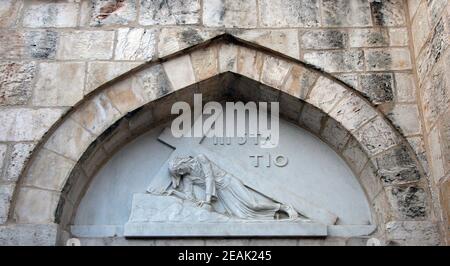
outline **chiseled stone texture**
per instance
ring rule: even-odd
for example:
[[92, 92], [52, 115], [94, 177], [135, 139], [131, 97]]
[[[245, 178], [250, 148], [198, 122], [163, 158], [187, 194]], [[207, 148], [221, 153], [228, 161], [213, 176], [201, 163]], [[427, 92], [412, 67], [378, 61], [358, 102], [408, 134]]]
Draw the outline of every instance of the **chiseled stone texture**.
[[412, 68], [412, 65], [409, 50], [406, 48], [391, 48], [389, 49], [369, 49], [365, 51], [366, 61], [366, 66], [367, 70], [371, 71], [388, 70], [407, 70]]
[[[5, 223], [7, 220], [9, 211], [10, 203], [11, 202], [15, 187], [15, 184], [0, 184], [0, 225]], [[0, 233], [0, 245], [1, 243], [2, 236]]]
[[330, 112], [330, 116], [332, 117], [344, 126], [348, 130], [353, 132], [358, 129], [366, 122], [374, 118], [377, 114], [364, 100], [358, 97], [348, 97], [343, 100], [339, 102], [337, 106]]
[[95, 31], [81, 31], [65, 32], [61, 33], [59, 46], [57, 55], [58, 59], [68, 60], [72, 59], [77, 60], [89, 59], [87, 60], [100, 59], [111, 59], [113, 53], [114, 35], [114, 31], [102, 31], [99, 30]]
[[347, 45], [347, 37], [348, 39], [347, 33], [341, 30], [306, 30], [301, 34], [300, 41], [300, 46], [304, 49], [336, 49], [345, 48]]
[[426, 1], [428, 9], [430, 23], [432, 27], [437, 24], [439, 19], [441, 18], [441, 14], [443, 10], [447, 7], [448, 9], [448, 0], [429, 0], [431, 1]]
[[233, 27], [246, 28], [253, 28], [257, 26], [257, 20], [258, 16], [257, 11], [257, 0], [238, 1], [232, 0], [210, 0], [206, 1], [203, 1], [203, 24], [208, 27], [225, 27], [229, 28]]
[[406, 9], [403, 3], [403, 0], [384, 0], [380, 1], [369, 1], [372, 9], [374, 20], [374, 25], [385, 26], [400, 26], [405, 25], [406, 21], [405, 14]]
[[0, 30], [0, 59], [54, 59], [56, 51], [59, 35], [56, 31], [50, 30], [41, 31], [41, 30], [24, 31], [14, 30]]
[[265, 56], [262, 71], [261, 78], [261, 82], [275, 88], [279, 88], [282, 86], [286, 76], [291, 68], [292, 64], [288, 62], [281, 59], [270, 56]]
[[392, 129], [389, 125], [387, 121], [377, 116], [375, 119], [369, 122], [364, 125], [356, 132], [355, 136], [360, 142], [363, 147], [370, 155], [374, 155], [384, 151], [400, 143], [401, 140]]
[[140, 65], [140, 63], [134, 62], [99, 62], [94, 61], [88, 63], [87, 76], [86, 87], [84, 93], [87, 94], [91, 92], [101, 85], [113, 79]]
[[308, 63], [312, 64], [322, 69], [327, 72], [355, 72], [364, 70], [364, 59], [363, 52], [358, 50], [340, 50], [336, 51], [320, 51], [308, 52], [304, 54], [304, 60]]
[[140, 0], [140, 12], [139, 23], [142, 25], [175, 25], [198, 24], [200, 21], [200, 12], [201, 14], [200, 0], [156, 0], [150, 1]]
[[1, 109], [0, 112], [0, 130], [0, 141], [36, 141], [41, 139], [43, 135], [62, 115], [62, 110], [54, 108], [41, 108], [37, 109], [23, 108], [12, 108], [8, 109]]
[[85, 63], [69, 62], [60, 63], [52, 62], [44, 63], [39, 64], [39, 70], [32, 101], [33, 105], [38, 106], [71, 106], [73, 105], [83, 98], [83, 88], [85, 77]]
[[91, 1], [91, 15], [90, 24], [91, 26], [112, 25], [126, 25], [131, 23], [135, 21], [137, 16], [137, 8], [135, 0], [95, 0]]
[[30, 5], [25, 9], [23, 17], [23, 26], [26, 27], [40, 28], [41, 27], [76, 27], [78, 19], [78, 3], [44, 3], [35, 3]]
[[324, 26], [340, 27], [353, 26], [351, 27], [366, 26], [372, 26], [369, 1], [363, 0], [323, 0], [322, 3], [323, 22]]
[[21, 9], [23, 5], [23, 1], [9, 0], [4, 0], [1, 2], [0, 9], [0, 28], [5, 27], [10, 27], [15, 26], [18, 19], [19, 12]]
[[360, 81], [361, 83], [360, 90], [364, 96], [366, 96], [372, 103], [376, 105], [394, 101], [394, 79], [392, 74], [365, 74], [360, 76]]
[[322, 77], [320, 77], [316, 84], [310, 93], [306, 101], [327, 113], [344, 97], [346, 93], [346, 89], [338, 84], [329, 79]]
[[387, 188], [387, 192], [388, 198], [391, 203], [396, 211], [394, 214], [397, 219], [402, 219], [406, 220], [417, 219], [419, 220], [425, 218], [427, 215], [427, 207], [425, 204], [427, 195], [424, 189], [411, 185], [413, 186], [399, 187], [391, 187]]
[[0, 245], [3, 246], [53, 246], [57, 243], [58, 235], [58, 226], [55, 224], [24, 224], [20, 225], [16, 225], [0, 226]]
[[35, 62], [0, 62], [0, 105], [22, 105], [27, 103], [31, 95], [32, 89], [32, 83], [35, 73], [36, 66]]
[[148, 60], [152, 59], [156, 52], [156, 30], [140, 28], [122, 28], [117, 31], [117, 42], [115, 52], [115, 60]]
[[209, 47], [205, 49], [198, 50], [191, 53], [191, 58], [192, 64], [195, 74], [197, 81], [205, 80], [214, 76], [219, 73], [218, 68], [218, 53], [217, 46]]
[[306, 0], [302, 1], [292, 0], [260, 0], [259, 5], [261, 25], [267, 27], [310, 27], [319, 26], [320, 22], [319, 5], [319, 0]]
[[3, 180], [10, 182], [16, 182], [19, 178], [19, 177], [31, 154], [31, 153], [35, 146], [35, 144], [25, 143], [17, 143], [12, 146], [11, 152], [5, 176]]
[[387, 29], [379, 28], [371, 28], [367, 29], [349, 29], [349, 47], [374, 47], [389, 46], [389, 37], [393, 37], [388, 34]]
[[436, 223], [428, 221], [392, 221], [387, 223], [386, 228], [387, 233], [387, 237], [389, 240], [402, 245], [413, 246], [435, 246], [440, 244], [440, 234], [438, 225]]

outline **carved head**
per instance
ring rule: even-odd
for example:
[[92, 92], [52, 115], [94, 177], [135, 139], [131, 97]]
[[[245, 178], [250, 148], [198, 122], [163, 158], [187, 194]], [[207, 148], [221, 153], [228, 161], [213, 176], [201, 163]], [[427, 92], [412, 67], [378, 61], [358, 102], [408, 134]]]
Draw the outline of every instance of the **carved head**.
[[183, 176], [190, 173], [191, 169], [191, 167], [190, 167], [192, 163], [193, 157], [189, 156], [178, 156], [180, 157], [176, 157], [170, 161], [169, 162], [169, 172], [171, 176], [173, 179], [173, 184], [171, 184], [175, 187], [178, 187], [180, 181]]

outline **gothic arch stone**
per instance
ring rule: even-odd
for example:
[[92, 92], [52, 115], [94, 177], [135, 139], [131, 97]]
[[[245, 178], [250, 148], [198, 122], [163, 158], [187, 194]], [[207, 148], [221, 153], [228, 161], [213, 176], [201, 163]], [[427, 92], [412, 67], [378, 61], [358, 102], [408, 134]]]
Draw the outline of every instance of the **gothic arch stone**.
[[[297, 60], [263, 47], [237, 39], [229, 35], [221, 35], [206, 42], [183, 50], [176, 53], [144, 64], [99, 87], [69, 111], [49, 131], [35, 150], [20, 179], [20, 184], [16, 189], [12, 210], [9, 218], [19, 224], [49, 224], [58, 222], [57, 215], [63, 189], [74, 168], [89, 148], [101, 135], [118, 121], [139, 108], [192, 85], [226, 73], [233, 73], [265, 85], [304, 102], [314, 110], [319, 110], [336, 122], [334, 126], [342, 129], [351, 136], [350, 147], [347, 151], [350, 158], [365, 158], [358, 172], [362, 184], [379, 216], [376, 220], [380, 226], [379, 235], [390, 239], [390, 230], [429, 219], [429, 198], [421, 167], [414, 153], [406, 140], [374, 106], [357, 91], [325, 73]], [[317, 133], [324, 139], [332, 141], [333, 132], [323, 130]]]

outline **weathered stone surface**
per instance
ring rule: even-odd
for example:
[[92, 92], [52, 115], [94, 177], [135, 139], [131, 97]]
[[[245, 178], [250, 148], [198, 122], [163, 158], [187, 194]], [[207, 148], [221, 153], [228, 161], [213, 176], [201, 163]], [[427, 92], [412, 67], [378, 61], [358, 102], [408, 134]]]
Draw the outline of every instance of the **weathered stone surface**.
[[359, 179], [367, 195], [371, 201], [383, 190], [382, 184], [379, 178], [376, 174], [376, 170], [371, 163], [368, 163], [360, 174]]
[[421, 0], [409, 0], [408, 3], [408, 7], [411, 20], [415, 15], [416, 12], [418, 8], [420, 3], [421, 3]]
[[232, 34], [247, 41], [253, 42], [258, 44], [269, 48], [287, 55], [292, 57], [298, 59], [300, 58], [299, 51], [299, 44], [298, 31], [290, 29], [282, 30], [275, 30], [227, 30]]
[[430, 28], [428, 18], [426, 4], [425, 2], [422, 2], [419, 9], [418, 9], [416, 14], [412, 23], [411, 29], [413, 38], [415, 55], [417, 58], [417, 56], [421, 50], [427, 39], [430, 32]]
[[419, 136], [415, 137], [410, 137], [406, 139], [414, 150], [418, 158], [424, 169], [426, 175], [430, 177], [430, 172], [429, 165], [426, 152], [425, 147], [424, 141], [422, 136]]
[[237, 72], [238, 47], [238, 46], [231, 44], [221, 44], [218, 49], [219, 73], [220, 72], [221, 73], [229, 71], [232, 72]]
[[271, 27], [311, 27], [318, 26], [320, 22], [319, 5], [319, 1], [315, 0], [306, 0], [302, 1], [288, 0], [261, 0], [259, 3], [259, 15], [262, 26]]
[[343, 51], [322, 51], [308, 52], [304, 54], [304, 60], [308, 63], [312, 64], [322, 69], [327, 72], [351, 72], [360, 71], [364, 70], [364, 65], [363, 52], [356, 50], [345, 50]]
[[416, 104], [396, 104], [387, 114], [388, 117], [392, 122], [405, 136], [415, 135], [421, 133], [421, 126], [419, 120], [419, 112], [418, 108]]
[[331, 118], [329, 118], [326, 122], [323, 129], [321, 134], [324, 140], [333, 147], [334, 147], [336, 151], [341, 151], [350, 138], [350, 135], [346, 129], [335, 120]]
[[52, 30], [38, 31], [24, 31], [24, 32], [16, 30], [5, 30], [0, 32], [0, 58], [3, 59], [44, 59], [53, 59], [55, 56], [56, 47], [58, 40], [58, 33]]
[[351, 138], [344, 149], [342, 154], [356, 175], [357, 175], [362, 171], [369, 159], [364, 151], [357, 141], [355, 139]]
[[105, 93], [101, 93], [92, 99], [81, 106], [71, 117], [82, 126], [93, 134], [98, 136], [118, 119], [120, 118], [120, 113], [113, 105]]
[[296, 98], [287, 94], [283, 93], [282, 92], [279, 99], [280, 105], [280, 113], [282, 117], [286, 119], [297, 123], [300, 116], [300, 112], [304, 104], [305, 103]]
[[152, 59], [155, 55], [156, 51], [156, 36], [157, 32], [153, 29], [135, 28], [122, 28], [117, 30], [117, 42], [115, 52], [115, 60], [148, 60]]
[[360, 26], [369, 26], [373, 23], [371, 22], [370, 7], [368, 1], [362, 0], [324, 0], [322, 2], [323, 22], [324, 26], [351, 26], [355, 27]]
[[7, 144], [0, 144], [0, 172], [3, 172], [3, 167], [6, 166], [6, 161], [5, 163], [6, 158], [7, 146]]
[[416, 181], [420, 179], [420, 174], [415, 162], [412, 156], [409, 151], [405, 145], [400, 145], [393, 148], [386, 152], [379, 155], [372, 159], [375, 166], [378, 170], [378, 174], [382, 180], [386, 185], [393, 184], [398, 184], [412, 181]]
[[446, 79], [446, 76], [449, 74], [441, 67], [437, 66], [434, 72], [428, 77], [427, 82], [423, 86], [423, 96], [422, 96], [425, 125], [428, 131], [437, 120], [440, 115], [443, 114], [448, 107], [450, 103], [450, 85]]
[[40, 140], [44, 133], [59, 119], [62, 114], [62, 110], [54, 108], [42, 108], [38, 109], [20, 108], [12, 108], [0, 110], [0, 128], [0, 141], [29, 141]]
[[346, 92], [347, 92], [345, 88], [333, 81], [324, 77], [320, 77], [316, 84], [310, 93], [306, 101], [327, 113], [344, 97]]
[[391, 221], [386, 224], [386, 228], [387, 236], [388, 240], [389, 240], [402, 245], [413, 246], [419, 245], [428, 246], [434, 246], [440, 244], [440, 237], [439, 226], [433, 222], [427, 221]]
[[78, 3], [35, 3], [30, 5], [25, 9], [23, 17], [23, 26], [28, 27], [40, 28], [41, 27], [76, 27], [78, 20]]
[[408, 73], [395, 73], [396, 93], [396, 101], [399, 102], [415, 102], [416, 100], [416, 86], [414, 81], [414, 77], [412, 74]]
[[19, 177], [31, 154], [31, 153], [35, 146], [35, 144], [21, 143], [13, 144], [10, 156], [8, 166], [6, 169], [6, 174], [4, 180], [10, 182], [16, 182], [19, 178]]
[[174, 90], [178, 90], [192, 84], [196, 82], [195, 76], [192, 64], [189, 55], [185, 55], [169, 61], [164, 63], [163, 62], [163, 66], [172, 86]]
[[376, 105], [394, 101], [394, 79], [392, 74], [365, 74], [360, 76], [360, 80], [361, 84], [360, 90], [364, 96], [368, 98], [372, 103]]
[[133, 62], [89, 62], [88, 65], [86, 87], [84, 93], [87, 94], [99, 87], [101, 85], [125, 73], [130, 70], [139, 65], [139, 63]]
[[409, 50], [406, 48], [393, 48], [389, 49], [385, 49], [381, 50], [377, 49], [370, 49], [365, 52], [366, 62], [366, 66], [367, 70], [373, 71], [382, 70], [407, 70], [412, 68], [412, 65]]
[[299, 124], [304, 126], [308, 129], [317, 134], [319, 134], [323, 124], [324, 124], [326, 116], [327, 115], [318, 109], [310, 105], [305, 105], [303, 109], [302, 110], [299, 121]]
[[394, 216], [398, 219], [422, 219], [427, 216], [427, 207], [425, 204], [427, 195], [424, 189], [414, 186], [409, 186], [405, 187], [391, 187], [387, 188], [387, 195], [390, 202], [393, 207], [394, 212]]
[[243, 1], [223, 0], [210, 0], [203, 2], [203, 24], [208, 27], [225, 27], [229, 28], [233, 27], [246, 28], [253, 28], [257, 26], [257, 5], [256, 0]]
[[349, 29], [349, 43], [350, 47], [372, 47], [389, 46], [389, 38], [388, 33], [386, 29], [378, 28], [371, 29]]
[[370, 105], [369, 105], [362, 99], [353, 94], [349, 97], [348, 97], [340, 102], [330, 113], [330, 116], [340, 123], [349, 131], [354, 131], [358, 129], [366, 122], [374, 118], [377, 114]]
[[112, 25], [126, 25], [131, 23], [135, 21], [137, 16], [137, 10], [136, 1], [132, 0], [95, 0], [91, 2], [91, 12], [90, 24], [91, 26]]
[[[16, 184], [0, 184], [0, 224], [2, 224], [6, 223], [8, 216], [10, 204], [13, 196], [15, 185]], [[0, 232], [0, 245], [2, 241], [2, 236]]]
[[408, 46], [409, 40], [408, 32], [407, 28], [389, 28], [389, 42], [390, 46]]
[[163, 28], [159, 34], [158, 51], [158, 57], [163, 57], [186, 48], [203, 42], [220, 34], [221, 34], [221, 31], [210, 30], [206, 30], [189, 27], [183, 27], [179, 28]]
[[76, 161], [80, 158], [83, 153], [95, 138], [92, 134], [82, 127], [77, 123], [70, 119], [68, 119], [58, 128], [48, 140], [43, 147]]
[[382, 26], [401, 26], [406, 23], [405, 12], [405, 8], [402, 0], [384, 0], [382, 1], [370, 1], [371, 6], [374, 19], [374, 24]]
[[444, 162], [443, 153], [441, 145], [441, 139], [439, 135], [439, 131], [437, 127], [434, 127], [430, 132], [428, 136], [428, 143], [430, 151], [430, 158], [431, 168], [434, 179], [436, 183], [439, 183], [439, 181], [444, 175], [445, 171], [444, 166]]
[[437, 24], [439, 20], [441, 17], [442, 11], [445, 10], [446, 7], [448, 7], [448, 1], [444, 0], [429, 0], [431, 1], [426, 1], [428, 10], [430, 23], [432, 27]]
[[285, 78], [292, 66], [293, 65], [284, 60], [270, 56], [265, 56], [262, 69], [261, 80], [264, 84], [271, 86], [275, 88], [280, 88], [283, 84]]
[[3, 246], [52, 246], [56, 245], [58, 236], [58, 226], [55, 224], [24, 224], [20, 225], [16, 225], [0, 226], [0, 245]]
[[199, 0], [173, 0], [169, 1], [161, 0], [150, 1], [146, 1], [140, 0], [140, 12], [139, 23], [142, 25], [174, 25], [197, 24], [200, 22], [200, 17], [201, 9]]
[[192, 64], [197, 81], [201, 81], [213, 77], [219, 73], [218, 68], [218, 53], [217, 46], [210, 46], [210, 47], [192, 52], [191, 55]]
[[58, 59], [66, 59], [64, 60], [72, 59], [76, 60], [85, 59], [93, 60], [94, 59], [111, 59], [113, 54], [114, 32], [112, 31], [74, 31], [72, 32], [65, 32], [61, 33], [60, 41], [57, 55]]
[[50, 190], [61, 191], [69, 175], [75, 164], [75, 162], [59, 155], [49, 150], [43, 149], [39, 153], [28, 170], [26, 175], [24, 179], [24, 184], [28, 186], [32, 186], [36, 187]]
[[73, 105], [83, 98], [83, 88], [85, 77], [85, 64], [72, 62], [62, 63], [52, 63], [43, 63], [39, 64], [39, 70], [32, 101], [33, 105], [38, 106], [71, 106]]
[[309, 30], [305, 31], [301, 34], [300, 41], [300, 46], [304, 49], [336, 49], [345, 48], [347, 45], [347, 40], [348, 38], [347, 33], [341, 30]]
[[289, 73], [285, 83], [281, 90], [293, 96], [301, 99], [305, 99], [318, 77], [318, 74], [299, 65], [294, 64], [291, 69]]
[[351, 88], [353, 88], [357, 90], [359, 90], [360, 85], [359, 83], [359, 79], [357, 74], [345, 73], [347, 74], [335, 74], [334, 77], [341, 81]]
[[262, 54], [254, 50], [248, 49], [250, 48], [240, 47], [240, 49], [238, 61], [238, 73], [242, 75], [258, 81], [260, 80], [260, 77], [261, 69], [263, 62]]
[[17, 223], [28, 224], [26, 223], [43, 224], [50, 223], [54, 221], [55, 213], [59, 198], [59, 193], [51, 191], [32, 188], [21, 188], [17, 199], [14, 211], [14, 219], [16, 219]]
[[33, 62], [0, 62], [0, 105], [22, 105], [27, 103], [31, 95], [32, 87], [32, 82], [35, 75], [36, 64]]
[[386, 120], [378, 116], [373, 120], [363, 126], [356, 132], [355, 137], [360, 142], [362, 146], [370, 155], [374, 155], [386, 150], [395, 145], [400, 143], [401, 139], [397, 135], [394, 130], [390, 127]]
[[442, 147], [443, 152], [443, 156], [444, 166], [446, 173], [450, 172], [450, 111], [446, 111], [448, 112], [444, 115], [439, 128], [440, 134], [441, 139], [440, 139]]
[[18, 19], [19, 12], [23, 6], [23, 2], [19, 1], [11, 0], [4, 0], [0, 6], [0, 28], [5, 27], [10, 27], [15, 26]]

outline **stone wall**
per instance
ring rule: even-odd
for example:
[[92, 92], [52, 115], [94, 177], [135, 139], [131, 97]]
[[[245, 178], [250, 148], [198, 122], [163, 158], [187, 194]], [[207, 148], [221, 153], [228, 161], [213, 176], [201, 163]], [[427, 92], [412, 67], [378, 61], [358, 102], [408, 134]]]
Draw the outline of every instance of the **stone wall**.
[[415, 66], [417, 76], [416, 83], [419, 88], [418, 95], [420, 101], [423, 126], [423, 133], [426, 138], [426, 147], [431, 170], [430, 175], [430, 183], [433, 189], [438, 218], [442, 223], [442, 230], [448, 245], [450, 240], [448, 221], [449, 223], [450, 181], [450, 68], [450, 51], [449, 47], [450, 29], [450, 3], [446, 0], [434, 0], [424, 1], [409, 1], [409, 13], [411, 20], [411, 29], [413, 38]]
[[[13, 224], [9, 203], [14, 201], [14, 190], [33, 149], [53, 124], [67, 111], [100, 85], [146, 61], [162, 57], [199, 43], [225, 32], [311, 64], [339, 78], [362, 94], [387, 117], [407, 139], [415, 151], [427, 175], [437, 176], [436, 169], [448, 169], [448, 148], [443, 141], [437, 143], [438, 138], [448, 139], [448, 116], [448, 85], [445, 81], [445, 62], [448, 66], [448, 52], [444, 53], [443, 34], [448, 33], [448, 17], [442, 16], [447, 1], [379, 0], [253, 0], [245, 1], [229, 0], [195, 0], [147, 1], [143, 0], [37, 1], [5, 0], [0, 7], [0, 122], [0, 224]], [[430, 215], [434, 219], [441, 219], [439, 200], [448, 197], [448, 189], [442, 189], [443, 198], [436, 195], [436, 207]], [[433, 183], [444, 184], [443, 179], [434, 178]], [[442, 149], [441, 156], [436, 156], [435, 149]], [[432, 162], [432, 175], [428, 166], [428, 159]], [[425, 47], [419, 53], [417, 46]], [[406, 192], [398, 191], [399, 197]], [[420, 9], [419, 4], [427, 6]]]

